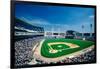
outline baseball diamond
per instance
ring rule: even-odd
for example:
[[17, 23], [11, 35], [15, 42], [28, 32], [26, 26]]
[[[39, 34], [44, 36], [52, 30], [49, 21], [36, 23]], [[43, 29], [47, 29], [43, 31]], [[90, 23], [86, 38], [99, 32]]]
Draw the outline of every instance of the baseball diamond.
[[48, 43], [49, 47], [50, 47], [49, 52], [52, 53], [57, 53], [59, 51], [60, 53], [63, 49], [64, 50], [72, 48], [76, 48], [80, 46], [70, 43], [64, 42], [54, 42], [52, 43]]
[[53, 58], [60, 57], [61, 56], [70, 54], [81, 50], [89, 47], [95, 44], [93, 43], [95, 42], [89, 41], [80, 40], [74, 39], [67, 39], [59, 38], [57, 39], [47, 39], [42, 43], [41, 50], [41, 55], [48, 58]]

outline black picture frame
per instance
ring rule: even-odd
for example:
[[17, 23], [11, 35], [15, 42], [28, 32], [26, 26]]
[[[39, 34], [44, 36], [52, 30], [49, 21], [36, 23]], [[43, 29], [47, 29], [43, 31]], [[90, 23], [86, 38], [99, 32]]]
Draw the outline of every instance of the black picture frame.
[[[96, 63], [96, 58], [97, 60], [96, 53], [96, 6], [94, 5], [88, 5], [74, 4], [69, 4], [65, 3], [67, 4], [60, 3], [56, 3], [42, 2], [28, 1], [11, 1], [11, 25], [10, 29], [11, 27], [10, 31], [10, 35], [11, 39], [10, 38], [11, 42], [10, 40], [11, 47], [10, 45], [11, 49], [10, 47], [10, 54], [11, 54], [10, 58], [11, 56], [10, 61], [11, 59], [10, 66], [12, 68], [25, 68], [34, 67], [38, 67], [51, 66], [55, 66], [66, 65], [70, 65], [83, 64], [87, 64]], [[48, 6], [50, 5], [55, 6], [68, 6], [81, 7], [90, 8], [94, 8], [95, 10], [94, 16], [95, 14], [94, 18], [95, 28], [95, 57], [94, 62], [89, 62], [85, 63], [81, 62], [83, 63], [70, 63], [58, 64], [60, 63], [56, 64], [52, 64], [38, 65], [30, 65], [26, 66], [28, 65], [24, 66], [19, 66], [17, 67], [14, 65], [15, 61], [14, 55], [15, 57], [14, 43], [15, 39], [14, 41], [14, 24], [15, 20], [14, 22], [15, 10], [15, 3], [23, 3], [27, 4], [25, 3], [32, 4], [38, 4]]]

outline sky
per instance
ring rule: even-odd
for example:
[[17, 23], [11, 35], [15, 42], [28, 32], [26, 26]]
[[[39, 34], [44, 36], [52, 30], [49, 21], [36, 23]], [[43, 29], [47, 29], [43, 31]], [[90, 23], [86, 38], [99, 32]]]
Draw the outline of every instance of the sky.
[[[65, 32], [67, 30], [73, 30], [79, 32], [83, 32], [87, 33], [90, 32], [94, 32], [94, 8], [89, 8], [77, 7], [61, 6], [53, 6], [49, 5], [49, 6], [38, 5], [30, 4], [16, 3], [15, 8], [15, 17], [16, 17], [27, 22], [28, 23], [32, 24], [33, 25], [44, 27], [45, 31], [53, 31], [51, 30], [58, 32]], [[90, 26], [90, 24], [92, 24], [92, 28], [93, 27], [91, 31]], [[84, 25], [84, 29], [82, 29], [82, 25]]]

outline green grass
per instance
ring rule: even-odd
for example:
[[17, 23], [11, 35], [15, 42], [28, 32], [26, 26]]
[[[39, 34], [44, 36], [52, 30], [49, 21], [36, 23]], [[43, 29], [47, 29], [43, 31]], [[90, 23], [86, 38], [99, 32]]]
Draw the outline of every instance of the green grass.
[[[67, 46], [64, 44], [57, 44], [55, 45], [51, 45], [52, 48], [56, 50], [66, 49], [70, 47], [68, 46]], [[59, 47], [60, 46], [62, 47]]]
[[[45, 57], [52, 58], [60, 57], [61, 56], [73, 53], [81, 50], [91, 46], [92, 45], [94, 45], [94, 42], [90, 41], [86, 41], [73, 39], [68, 39], [58, 38], [56, 39], [46, 39], [43, 43], [41, 49], [41, 55]], [[66, 42], [76, 44], [80, 46], [81, 47], [76, 48], [72, 48], [63, 50], [60, 52], [54, 53], [50, 53], [49, 50], [50, 49], [48, 45], [48, 43], [53, 43], [51, 42], [55, 43], [53, 42]], [[58, 50], [70, 47], [68, 46], [63, 45], [65, 44], [58, 44], [64, 46], [60, 48], [60, 47], [57, 46], [59, 45], [53, 45], [52, 48]]]

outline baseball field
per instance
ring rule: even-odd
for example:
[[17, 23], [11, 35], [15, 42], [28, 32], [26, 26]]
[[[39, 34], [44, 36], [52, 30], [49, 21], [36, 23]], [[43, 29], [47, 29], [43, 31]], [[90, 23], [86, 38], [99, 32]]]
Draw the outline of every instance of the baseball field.
[[55, 39], [46, 39], [42, 44], [41, 49], [40, 53], [41, 51], [41, 55], [47, 58], [54, 58], [59, 57], [70, 54], [76, 52], [80, 51], [84, 49], [92, 46], [93, 44], [94, 46], [94, 42], [90, 41], [83, 40], [71, 39], [57, 38]]

